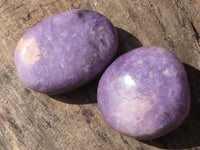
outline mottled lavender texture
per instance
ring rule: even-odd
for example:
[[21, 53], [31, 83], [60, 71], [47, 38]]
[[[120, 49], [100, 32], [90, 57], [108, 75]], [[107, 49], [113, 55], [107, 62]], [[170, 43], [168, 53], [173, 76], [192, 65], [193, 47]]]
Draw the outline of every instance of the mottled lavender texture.
[[52, 17], [41, 22], [29, 30], [21, 39], [15, 51], [15, 63], [18, 74], [23, 83], [30, 88], [36, 91], [48, 94], [55, 94], [68, 91], [79, 87], [93, 79], [103, 71], [113, 58], [116, 53], [118, 44], [117, 34], [115, 28], [107, 18], [97, 12], [79, 9], [68, 11]]
[[109, 66], [101, 78], [98, 87], [98, 102], [101, 113], [110, 126], [121, 133], [141, 140], [146, 140], [156, 138], [168, 133], [180, 125], [189, 112], [190, 106], [190, 94], [186, 72], [182, 64], [173, 53], [166, 49], [155, 47], [141, 47], [125, 54], [120, 57]]

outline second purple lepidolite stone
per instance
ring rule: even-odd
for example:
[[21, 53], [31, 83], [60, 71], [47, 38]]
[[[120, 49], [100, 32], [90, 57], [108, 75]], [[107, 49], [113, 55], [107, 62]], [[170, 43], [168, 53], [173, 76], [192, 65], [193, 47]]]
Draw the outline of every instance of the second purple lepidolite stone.
[[41, 22], [28, 31], [21, 39], [15, 51], [15, 63], [18, 74], [23, 83], [30, 88], [36, 91], [48, 94], [55, 94], [65, 92], [79, 87], [95, 78], [111, 61], [116, 53], [118, 44], [117, 34], [115, 29], [111, 22], [105, 17], [97, 12], [79, 9], [68, 11], [52, 17]]
[[100, 79], [97, 96], [99, 107], [103, 116], [110, 126], [121, 133], [141, 140], [148, 140], [162, 136], [177, 128], [183, 121], [189, 112], [190, 106], [190, 92], [186, 72], [182, 64], [174, 54], [167, 49], [156, 47], [141, 47], [125, 54], [116, 59], [107, 69]]

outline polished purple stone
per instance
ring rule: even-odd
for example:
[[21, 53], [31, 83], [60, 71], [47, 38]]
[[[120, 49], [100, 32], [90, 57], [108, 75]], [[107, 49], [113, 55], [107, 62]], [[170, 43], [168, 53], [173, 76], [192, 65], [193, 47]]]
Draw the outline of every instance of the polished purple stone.
[[168, 133], [180, 125], [188, 114], [190, 107], [190, 92], [186, 72], [182, 64], [174, 54], [167, 49], [156, 47], [142, 47], [131, 51], [117, 58], [107, 69], [101, 78], [99, 83], [97, 96], [98, 98], [98, 105], [103, 116], [110, 126], [121, 133], [141, 140], [146, 140], [159, 137]]
[[28, 31], [21, 39], [15, 51], [15, 63], [18, 74], [23, 83], [30, 88], [36, 91], [48, 94], [54, 94], [68, 91], [79, 87], [90, 81], [99, 75], [111, 61], [116, 53], [118, 44], [117, 34], [115, 29], [111, 22], [104, 16], [94, 11], [78, 9], [68, 11], [54, 16], [41, 22]]

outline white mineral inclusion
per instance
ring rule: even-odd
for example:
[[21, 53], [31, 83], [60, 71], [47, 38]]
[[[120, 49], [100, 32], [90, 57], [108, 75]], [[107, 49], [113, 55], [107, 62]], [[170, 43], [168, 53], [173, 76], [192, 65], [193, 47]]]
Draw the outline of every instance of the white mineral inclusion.
[[65, 30], [64, 32], [60, 33], [59, 37], [60, 35], [63, 39], [64, 38], [68, 36], [68, 32], [66, 31]]
[[131, 78], [131, 76], [127, 74], [126, 76], [125, 74], [124, 80], [125, 84], [129, 86], [136, 86], [136, 85], [135, 81]]
[[21, 39], [16, 49], [21, 52], [21, 56], [22, 55], [24, 59], [27, 63], [28, 64], [32, 65], [40, 59], [40, 50], [38, 45], [34, 38], [30, 39]]
[[169, 69], [165, 69], [163, 72], [164, 75], [168, 77], [172, 76], [171, 75], [171, 72], [170, 74]]

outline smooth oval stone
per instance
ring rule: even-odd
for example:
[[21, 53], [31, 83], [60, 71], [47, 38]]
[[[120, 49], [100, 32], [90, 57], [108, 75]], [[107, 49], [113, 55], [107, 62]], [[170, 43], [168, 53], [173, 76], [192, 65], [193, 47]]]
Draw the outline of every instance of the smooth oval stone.
[[22, 82], [28, 87], [39, 92], [49, 94], [55, 94], [65, 92], [79, 87], [90, 81], [99, 75], [111, 61], [116, 53], [118, 44], [117, 34], [115, 29], [111, 22], [104, 16], [94, 11], [78, 9], [68, 11], [54, 16], [41, 22], [29, 30], [21, 39], [15, 51], [15, 63], [18, 74]]
[[109, 66], [101, 78], [98, 87], [98, 105], [103, 116], [110, 126], [121, 133], [141, 140], [147, 140], [159, 137], [168, 133], [179, 126], [187, 115], [190, 108], [190, 92], [186, 72], [182, 64], [174, 54], [167, 49], [156, 47], [142, 47], [131, 51], [121, 56]]

